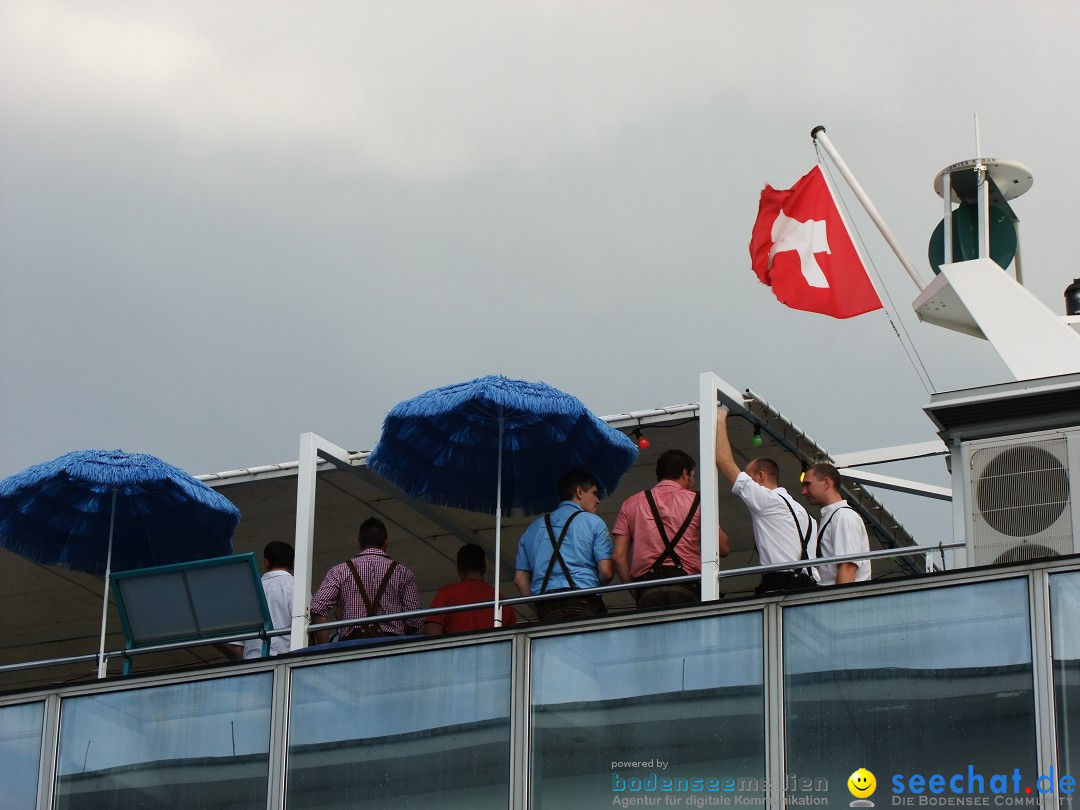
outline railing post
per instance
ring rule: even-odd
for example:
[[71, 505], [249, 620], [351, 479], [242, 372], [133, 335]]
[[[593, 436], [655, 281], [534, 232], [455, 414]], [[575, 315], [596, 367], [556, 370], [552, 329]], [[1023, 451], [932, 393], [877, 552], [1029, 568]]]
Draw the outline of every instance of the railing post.
[[715, 461], [715, 446], [717, 403], [717, 376], [710, 371], [699, 374], [699, 465], [698, 478], [701, 494], [701, 598], [703, 602], [719, 599], [719, 570], [718, 537], [719, 517], [718, 472]]
[[315, 508], [316, 478], [318, 460], [316, 435], [310, 432], [301, 434], [300, 439], [295, 537], [294, 580], [290, 650], [296, 650], [307, 646], [313, 553], [313, 543]]
[[312, 578], [313, 544], [317, 471], [321, 458], [329, 461], [341, 469], [352, 470], [347, 451], [311, 432], [300, 435], [296, 517], [293, 602], [290, 650], [295, 650], [307, 646]]
[[40, 753], [36, 809], [41, 810], [49, 810], [53, 805], [53, 798], [55, 791], [58, 755], [60, 711], [60, 694], [54, 692], [46, 697], [43, 709], [43, 720], [42, 741]]

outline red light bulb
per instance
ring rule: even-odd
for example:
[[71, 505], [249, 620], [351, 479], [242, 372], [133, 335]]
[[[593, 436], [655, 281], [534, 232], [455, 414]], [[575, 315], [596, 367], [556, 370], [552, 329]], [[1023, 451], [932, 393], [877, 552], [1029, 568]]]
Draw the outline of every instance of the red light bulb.
[[638, 445], [640, 449], [645, 450], [650, 447], [650, 442], [648, 438], [643, 435], [638, 439]]

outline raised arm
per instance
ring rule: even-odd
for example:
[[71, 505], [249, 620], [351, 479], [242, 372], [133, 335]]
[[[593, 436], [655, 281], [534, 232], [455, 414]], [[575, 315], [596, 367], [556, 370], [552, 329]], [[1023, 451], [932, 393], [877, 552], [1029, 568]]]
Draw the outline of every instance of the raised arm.
[[724, 406], [718, 409], [717, 416], [715, 447], [715, 458], [718, 471], [733, 485], [741, 470], [734, 460], [727, 429], [728, 408]]

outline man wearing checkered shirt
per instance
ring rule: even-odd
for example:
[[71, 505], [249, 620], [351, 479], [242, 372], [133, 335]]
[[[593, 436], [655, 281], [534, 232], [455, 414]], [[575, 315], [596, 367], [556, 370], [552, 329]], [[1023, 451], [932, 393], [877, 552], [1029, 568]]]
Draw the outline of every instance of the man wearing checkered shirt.
[[[331, 568], [311, 600], [311, 619], [313, 623], [324, 623], [333, 612], [341, 620], [421, 610], [415, 576], [411, 570], [391, 559], [386, 552], [388, 537], [385, 525], [373, 516], [361, 524], [358, 535], [359, 554], [347, 561]], [[339, 640], [418, 633], [423, 623], [423, 617], [412, 617], [406, 620], [395, 620], [341, 628]], [[327, 643], [330, 639], [330, 630], [315, 630], [316, 643]]]

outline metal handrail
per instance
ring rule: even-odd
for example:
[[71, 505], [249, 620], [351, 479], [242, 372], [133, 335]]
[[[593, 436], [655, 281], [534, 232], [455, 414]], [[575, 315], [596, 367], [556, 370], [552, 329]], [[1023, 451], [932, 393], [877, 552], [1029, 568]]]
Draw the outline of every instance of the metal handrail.
[[[870, 559], [933, 553], [966, 546], [963, 541], [926, 546], [908, 546], [832, 557], [722, 570], [718, 575], [719, 579]], [[107, 659], [131, 657], [150, 653], [256, 639], [263, 639], [290, 634], [291, 627], [265, 631], [243, 633], [201, 638], [196, 641], [180, 641], [128, 650], [109, 651], [104, 654]], [[396, 613], [308, 625], [310, 630], [326, 630], [419, 617], [495, 607], [494, 600], [490, 601]], [[613, 593], [650, 587], [660, 583], [665, 585], [698, 582], [701, 578], [699, 573], [685, 576], [666, 578], [651, 584], [642, 582], [622, 583], [572, 591], [574, 596]], [[13, 664], [0, 665], [0, 673], [98, 660], [97, 652], [83, 655]], [[568, 591], [498, 600], [500, 605], [512, 606], [565, 598]]]

